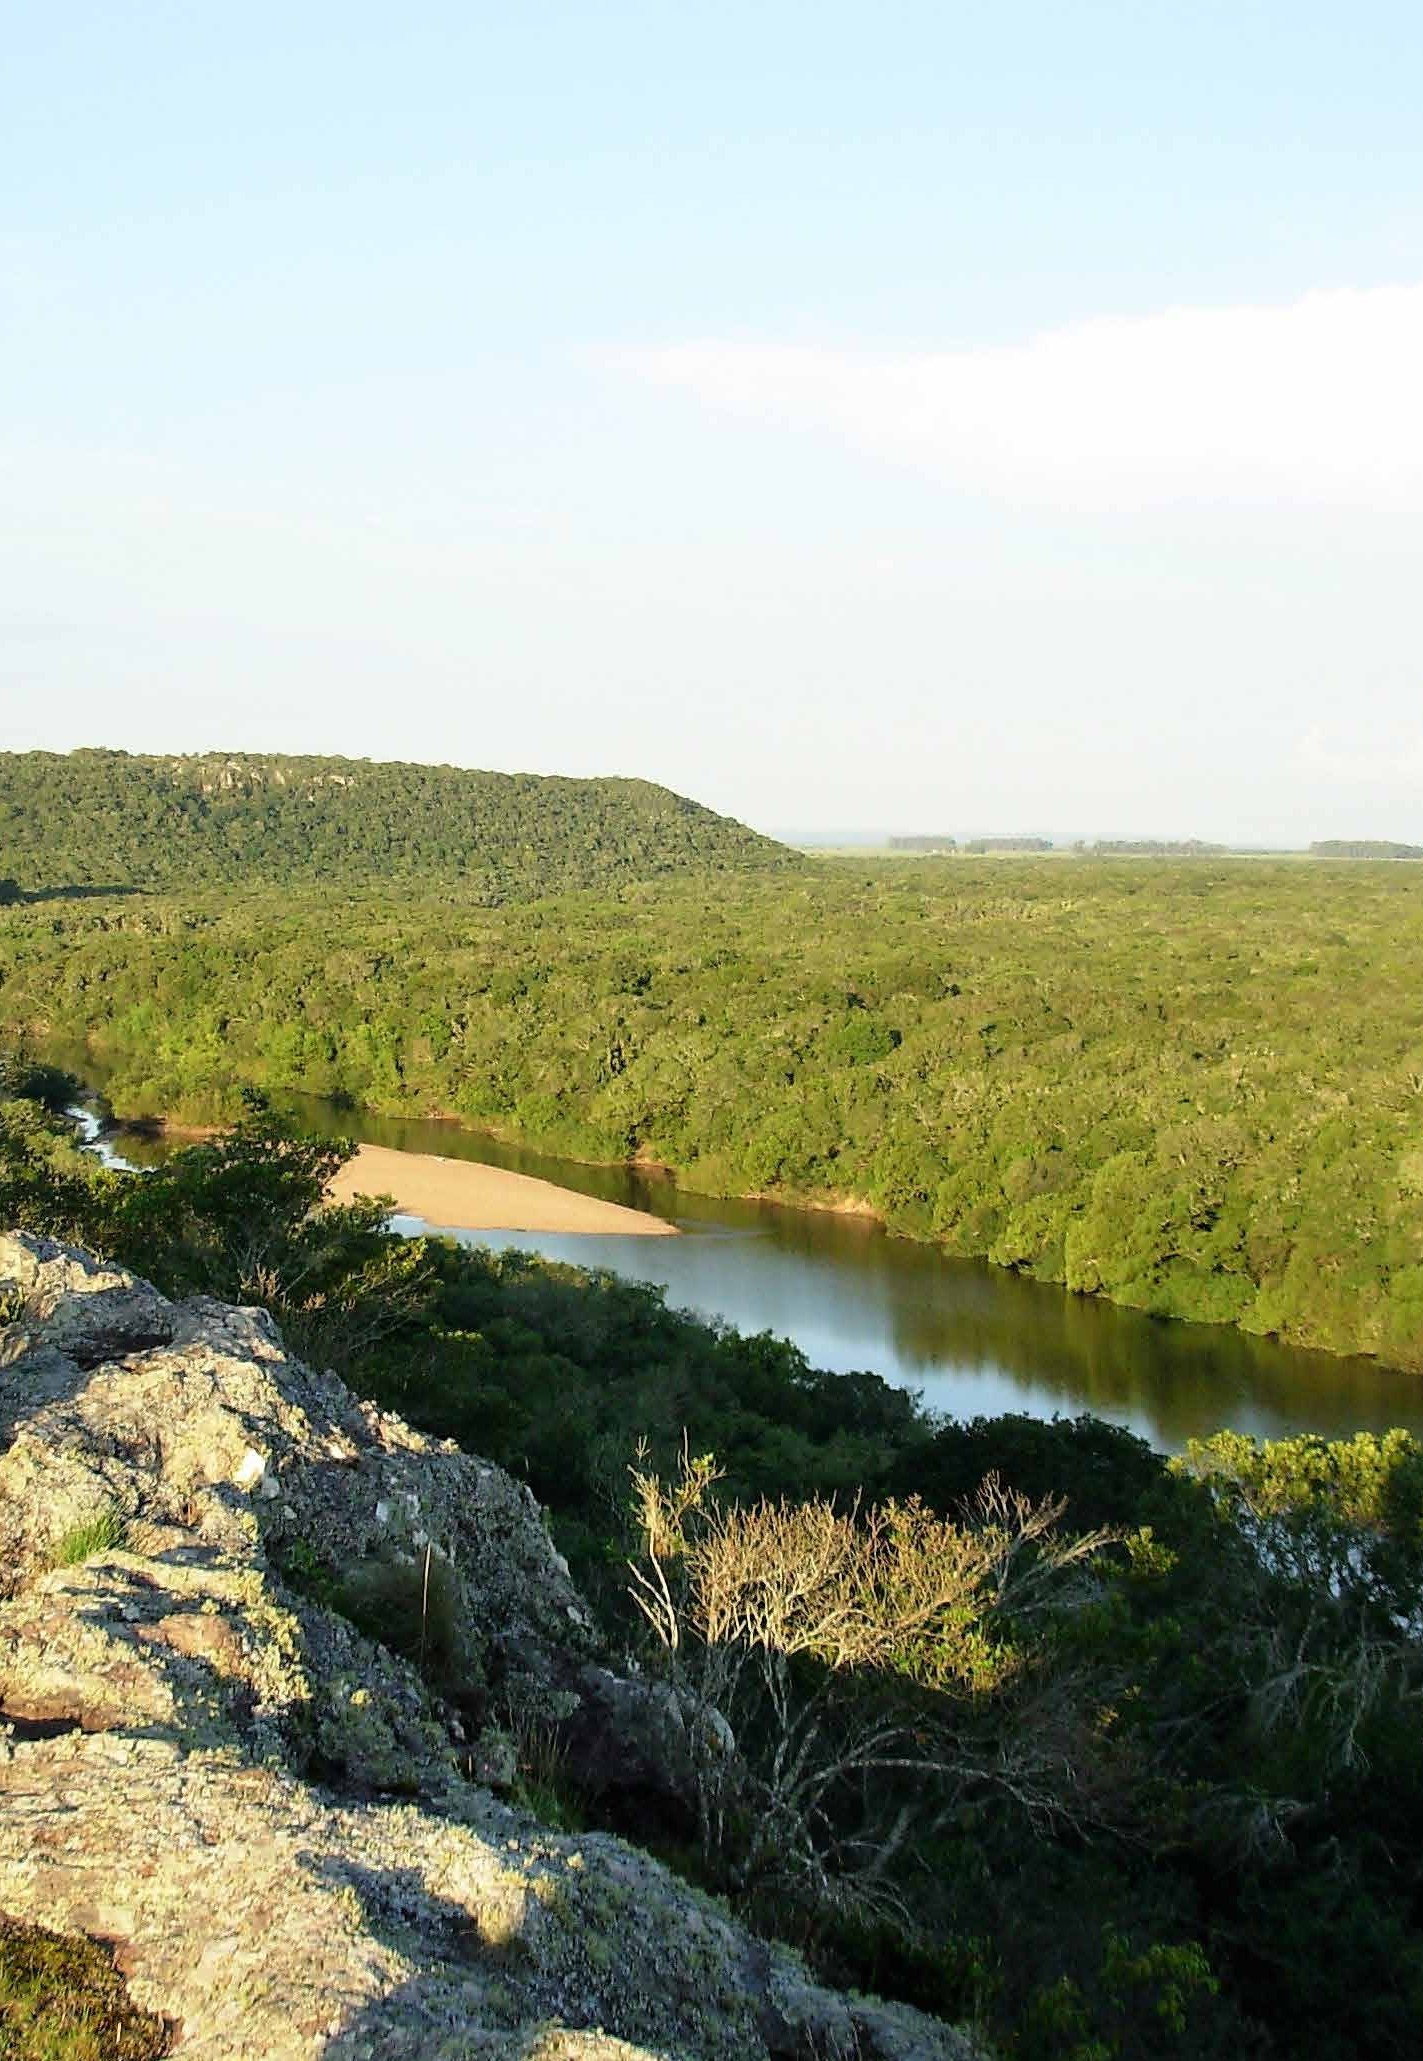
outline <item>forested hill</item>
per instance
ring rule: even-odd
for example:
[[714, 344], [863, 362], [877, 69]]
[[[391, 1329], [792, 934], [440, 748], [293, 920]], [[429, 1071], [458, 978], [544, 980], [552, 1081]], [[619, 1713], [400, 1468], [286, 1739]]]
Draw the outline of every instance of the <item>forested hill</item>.
[[457, 887], [494, 901], [672, 873], [796, 864], [786, 848], [668, 789], [630, 778], [574, 779], [336, 758], [255, 755], [137, 756], [107, 749], [0, 755], [0, 877], [11, 876], [28, 892], [72, 886], [182, 887], [227, 883], [328, 882], [348, 888], [406, 880]]

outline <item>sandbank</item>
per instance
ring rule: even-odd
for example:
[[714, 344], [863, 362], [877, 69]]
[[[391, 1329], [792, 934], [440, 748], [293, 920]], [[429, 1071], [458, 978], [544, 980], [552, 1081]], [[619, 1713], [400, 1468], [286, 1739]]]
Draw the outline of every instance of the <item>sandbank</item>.
[[359, 1195], [393, 1197], [399, 1213], [417, 1216], [430, 1225], [450, 1229], [659, 1236], [676, 1234], [676, 1227], [648, 1213], [583, 1195], [542, 1179], [469, 1161], [363, 1144], [332, 1181], [327, 1192], [333, 1201], [349, 1202]]

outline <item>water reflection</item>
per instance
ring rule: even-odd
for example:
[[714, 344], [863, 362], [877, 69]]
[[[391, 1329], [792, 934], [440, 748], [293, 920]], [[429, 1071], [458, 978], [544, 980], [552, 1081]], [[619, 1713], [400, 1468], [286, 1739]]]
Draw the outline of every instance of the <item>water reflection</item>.
[[[1171, 1449], [1225, 1425], [1273, 1437], [1309, 1430], [1333, 1436], [1403, 1425], [1423, 1435], [1423, 1380], [1360, 1360], [1300, 1351], [1229, 1329], [1156, 1320], [889, 1235], [863, 1219], [692, 1196], [653, 1171], [590, 1167], [507, 1145], [438, 1121], [367, 1116], [310, 1097], [289, 1097], [286, 1106], [312, 1131], [505, 1167], [677, 1221], [686, 1235], [676, 1240], [521, 1233], [453, 1233], [465, 1243], [526, 1250], [661, 1285], [672, 1303], [752, 1332], [766, 1330], [795, 1339], [812, 1363], [839, 1371], [869, 1369], [920, 1392], [931, 1407], [960, 1416], [1020, 1409], [1041, 1416], [1089, 1409]], [[133, 1160], [160, 1155], [163, 1144], [125, 1138], [122, 1150]]]

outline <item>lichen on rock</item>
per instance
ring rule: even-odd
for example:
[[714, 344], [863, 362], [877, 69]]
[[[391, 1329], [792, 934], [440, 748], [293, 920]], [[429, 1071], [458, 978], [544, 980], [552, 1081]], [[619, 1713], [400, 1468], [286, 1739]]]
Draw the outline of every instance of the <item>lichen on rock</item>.
[[[460, 1616], [461, 1666], [491, 1703], [548, 1709], [612, 1783], [619, 1768], [676, 1792], [678, 1715], [614, 1673], [529, 1492], [501, 1470], [355, 1399], [341, 1382], [290, 1357], [268, 1316], [203, 1300], [171, 1304], [143, 1281], [51, 1240], [0, 1236], [0, 1275], [18, 1312], [0, 1355], [0, 1912], [115, 1943], [136, 2006], [178, 2022], [183, 2053], [266, 2061], [601, 2057], [851, 2057], [935, 2061], [972, 2052], [960, 2034], [914, 2013], [821, 1990], [786, 1951], [760, 1942], [646, 1856], [608, 1835], [554, 1836], [469, 1778], [508, 1769], [507, 1739], [447, 1705], [415, 1667], [333, 1607], [353, 1571], [409, 1568], [426, 1598], [437, 1555], [446, 1607]], [[74, 1539], [110, 1541], [71, 1561]]]

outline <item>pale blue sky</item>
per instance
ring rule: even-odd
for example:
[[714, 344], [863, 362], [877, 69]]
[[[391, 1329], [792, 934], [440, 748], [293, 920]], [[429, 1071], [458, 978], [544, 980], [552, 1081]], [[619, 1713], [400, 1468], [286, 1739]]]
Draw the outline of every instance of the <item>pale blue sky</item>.
[[1291, 839], [1361, 831], [1423, 839], [1423, 379], [1423, 9], [1414, 4], [1111, 4], [587, 6], [117, 5], [0, 7], [0, 746], [336, 750], [514, 768], [643, 773], [769, 827], [1074, 828]]

